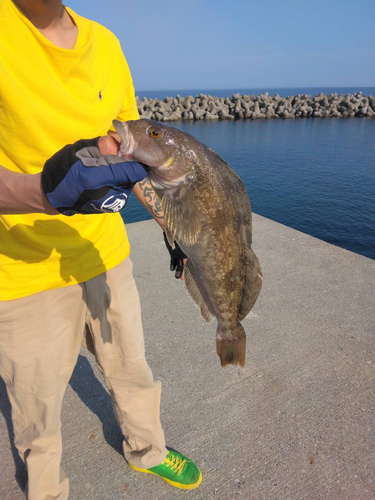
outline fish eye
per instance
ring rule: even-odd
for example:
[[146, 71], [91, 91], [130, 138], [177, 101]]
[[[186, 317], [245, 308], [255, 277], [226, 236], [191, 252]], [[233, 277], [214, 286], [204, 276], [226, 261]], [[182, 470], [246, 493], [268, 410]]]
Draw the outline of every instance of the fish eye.
[[153, 127], [148, 130], [148, 132], [149, 136], [153, 138], [157, 138], [161, 137], [162, 133], [161, 131], [156, 128]]

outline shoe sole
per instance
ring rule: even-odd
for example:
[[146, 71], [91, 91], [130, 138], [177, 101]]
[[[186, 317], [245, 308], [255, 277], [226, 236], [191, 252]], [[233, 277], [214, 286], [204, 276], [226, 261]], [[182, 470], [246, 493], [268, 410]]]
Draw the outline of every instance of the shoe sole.
[[175, 482], [151, 471], [146, 469], [142, 469], [135, 466], [129, 462], [128, 461], [128, 465], [133, 469], [140, 472], [152, 474], [158, 476], [169, 484], [177, 488], [182, 489], [193, 489], [197, 488], [200, 484], [202, 480], [202, 474], [200, 471], [200, 475], [198, 480], [196, 483], [188, 485]]

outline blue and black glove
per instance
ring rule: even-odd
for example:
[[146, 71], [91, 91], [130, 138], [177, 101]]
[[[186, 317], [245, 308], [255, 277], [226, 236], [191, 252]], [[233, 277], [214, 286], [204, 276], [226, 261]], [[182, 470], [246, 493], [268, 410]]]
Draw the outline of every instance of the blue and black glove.
[[69, 216], [76, 214], [96, 214], [106, 212], [118, 212], [126, 205], [127, 199], [136, 183], [142, 180], [147, 176], [147, 172], [141, 164], [136, 162], [126, 162], [120, 157], [109, 155], [101, 155], [98, 146], [99, 137], [91, 140], [81, 140], [60, 150], [47, 161], [42, 172], [42, 187], [50, 204], [62, 214]]

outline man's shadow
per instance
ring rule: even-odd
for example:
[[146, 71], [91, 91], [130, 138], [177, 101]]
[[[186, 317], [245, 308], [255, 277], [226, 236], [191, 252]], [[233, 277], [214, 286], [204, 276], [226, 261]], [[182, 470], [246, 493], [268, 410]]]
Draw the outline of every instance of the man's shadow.
[[0, 410], [6, 422], [10, 445], [15, 467], [15, 478], [18, 484], [23, 491], [25, 490], [27, 482], [27, 473], [26, 468], [18, 453], [18, 451], [14, 445], [13, 430], [13, 426], [11, 418], [11, 407], [6, 391], [5, 383], [0, 376]]
[[79, 355], [78, 360], [71, 378], [69, 384], [81, 400], [100, 420], [102, 424], [103, 434], [106, 441], [112, 448], [120, 454], [123, 454], [122, 447], [122, 443], [124, 438], [115, 417], [110, 397], [108, 393], [96, 377], [90, 364], [86, 357]]
[[[87, 259], [94, 263], [94, 267], [99, 267], [103, 262], [98, 251], [90, 241], [81, 237], [77, 231], [60, 220], [37, 220], [33, 225], [19, 224], [8, 230], [0, 221], [0, 241], [5, 233], [15, 240], [15, 245], [10, 245], [6, 251], [0, 244], [0, 252], [10, 257], [14, 260], [19, 260], [28, 263], [37, 263], [46, 260], [54, 250], [60, 254], [60, 273], [62, 280], [68, 284], [72, 277], [71, 270], [71, 261], [76, 258]], [[103, 432], [107, 443], [115, 449], [118, 453], [122, 454], [122, 443], [123, 437], [114, 415], [110, 397], [96, 377], [89, 363], [85, 357], [79, 356], [70, 381], [70, 385], [86, 406], [99, 417], [103, 425]], [[25, 466], [19, 455], [14, 443], [13, 434], [13, 426], [11, 418], [11, 407], [3, 380], [0, 377], [0, 410], [6, 422], [12, 454], [15, 465], [15, 478], [21, 489], [24, 490], [27, 482], [27, 474]], [[37, 244], [30, 248], [26, 254], [22, 251], [17, 251], [20, 246], [16, 243], [25, 238], [25, 234], [32, 235], [35, 242], [41, 237], [49, 242], [49, 246], [38, 246]], [[58, 244], [62, 236], [68, 237], [74, 235], [79, 243], [82, 250], [79, 256], [71, 250], [66, 249]], [[106, 318], [102, 319], [107, 325], [103, 329], [106, 333], [105, 342], [111, 342], [111, 332]], [[94, 310], [89, 312], [93, 318], [99, 317]], [[59, 235], [55, 240], [54, 235]]]
[[[124, 438], [115, 417], [110, 397], [108, 393], [96, 377], [90, 364], [84, 356], [79, 355], [78, 360], [69, 383], [72, 388], [84, 404], [100, 419], [105, 440], [119, 454], [123, 455], [122, 444]], [[27, 481], [27, 473], [26, 468], [18, 453], [18, 451], [14, 444], [13, 433], [13, 426], [11, 418], [11, 406], [6, 391], [5, 384], [0, 377], [0, 410], [6, 422], [11, 450], [15, 467], [15, 479], [22, 490], [25, 489]]]

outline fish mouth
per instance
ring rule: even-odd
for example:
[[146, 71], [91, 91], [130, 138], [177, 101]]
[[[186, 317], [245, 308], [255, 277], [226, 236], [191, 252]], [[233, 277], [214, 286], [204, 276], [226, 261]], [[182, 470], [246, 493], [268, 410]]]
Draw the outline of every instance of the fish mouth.
[[124, 158], [124, 160], [128, 161], [132, 160], [132, 156], [138, 144], [128, 125], [124, 122], [120, 122], [119, 120], [113, 120], [113, 125], [115, 129], [121, 140], [120, 148], [119, 149], [118, 156]]

